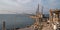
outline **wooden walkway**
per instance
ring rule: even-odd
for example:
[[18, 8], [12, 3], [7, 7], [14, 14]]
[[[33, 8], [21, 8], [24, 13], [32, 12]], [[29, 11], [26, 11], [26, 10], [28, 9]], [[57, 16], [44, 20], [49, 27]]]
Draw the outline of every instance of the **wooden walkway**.
[[[46, 23], [46, 22], [41, 23], [43, 24], [42, 30], [53, 30], [52, 26], [51, 25]], [[27, 28], [17, 29], [19, 30], [33, 30], [33, 28], [31, 27]]]
[[44, 22], [43, 25], [43, 26], [42, 30], [53, 30], [53, 28], [51, 24], [48, 24]]

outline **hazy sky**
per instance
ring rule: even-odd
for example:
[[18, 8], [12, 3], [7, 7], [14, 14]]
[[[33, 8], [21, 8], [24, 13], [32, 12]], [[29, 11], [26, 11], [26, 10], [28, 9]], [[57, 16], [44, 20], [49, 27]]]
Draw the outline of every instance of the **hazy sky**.
[[0, 14], [9, 14], [22, 13], [35, 13], [35, 12], [37, 8], [38, 2], [40, 4], [40, 8], [42, 5], [44, 8], [44, 13], [47, 13], [51, 7], [52, 8], [54, 9], [55, 8], [59, 8], [60, 10], [60, 0], [0, 0]]

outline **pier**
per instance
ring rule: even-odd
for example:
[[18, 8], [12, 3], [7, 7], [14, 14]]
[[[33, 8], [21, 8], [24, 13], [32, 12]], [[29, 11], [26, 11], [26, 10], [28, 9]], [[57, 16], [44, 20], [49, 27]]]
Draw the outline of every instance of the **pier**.
[[[42, 12], [39, 12], [39, 5], [38, 6], [36, 15], [33, 16], [30, 16], [30, 18], [37, 19], [35, 20], [35, 23], [28, 28], [18, 29], [18, 30], [60, 30], [60, 19], [59, 18], [60, 18], [60, 9], [50, 9], [50, 14], [49, 14], [49, 18], [47, 19], [46, 20], [43, 18], [43, 14], [42, 13], [43, 11]], [[45, 21], [44, 21], [45, 20]]]
[[[45, 18], [45, 19], [43, 18], [43, 6], [42, 6], [42, 9], [40, 9], [41, 10], [41, 12], [39, 12], [39, 4], [38, 4], [38, 7], [35, 15], [29, 16], [30, 18], [35, 19], [35, 23], [33, 25], [30, 26], [27, 25], [27, 27], [26, 28], [18, 28], [18, 29], [16, 29], [16, 27], [14, 26], [13, 30], [60, 30], [60, 9], [50, 9], [50, 14], [49, 14], [49, 18]], [[2, 30], [6, 30], [6, 24], [5, 24], [5, 21], [4, 20], [2, 25]], [[16, 25], [16, 24], [15, 25]]]

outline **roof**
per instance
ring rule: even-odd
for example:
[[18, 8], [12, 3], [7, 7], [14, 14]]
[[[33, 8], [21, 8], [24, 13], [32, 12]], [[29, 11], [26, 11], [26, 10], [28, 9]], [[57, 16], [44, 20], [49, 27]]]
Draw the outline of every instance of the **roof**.
[[60, 9], [50, 9], [50, 13], [52, 14], [53, 13], [60, 13]]
[[55, 11], [51, 11], [54, 13], [60, 13], [60, 10], [53, 10]]

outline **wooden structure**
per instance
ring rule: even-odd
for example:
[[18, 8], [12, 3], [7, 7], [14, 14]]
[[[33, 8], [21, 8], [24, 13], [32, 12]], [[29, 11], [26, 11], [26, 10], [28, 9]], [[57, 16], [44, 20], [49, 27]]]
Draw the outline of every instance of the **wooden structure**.
[[33, 30], [41, 30], [41, 22], [43, 15], [42, 17], [42, 12], [39, 12], [39, 3], [38, 5], [38, 9], [37, 7], [36, 15], [34, 16], [29, 16], [32, 18], [36, 19], [34, 24], [31, 26], [35, 29]]
[[56, 26], [55, 30], [56, 29], [60, 28], [59, 25], [60, 27], [60, 10], [58, 9], [53, 9], [55, 10], [50, 9], [50, 22], [54, 28], [54, 24]]
[[4, 20], [2, 26], [3, 24], [2, 29], [2, 30], [6, 30], [5, 23], [5, 22]]

